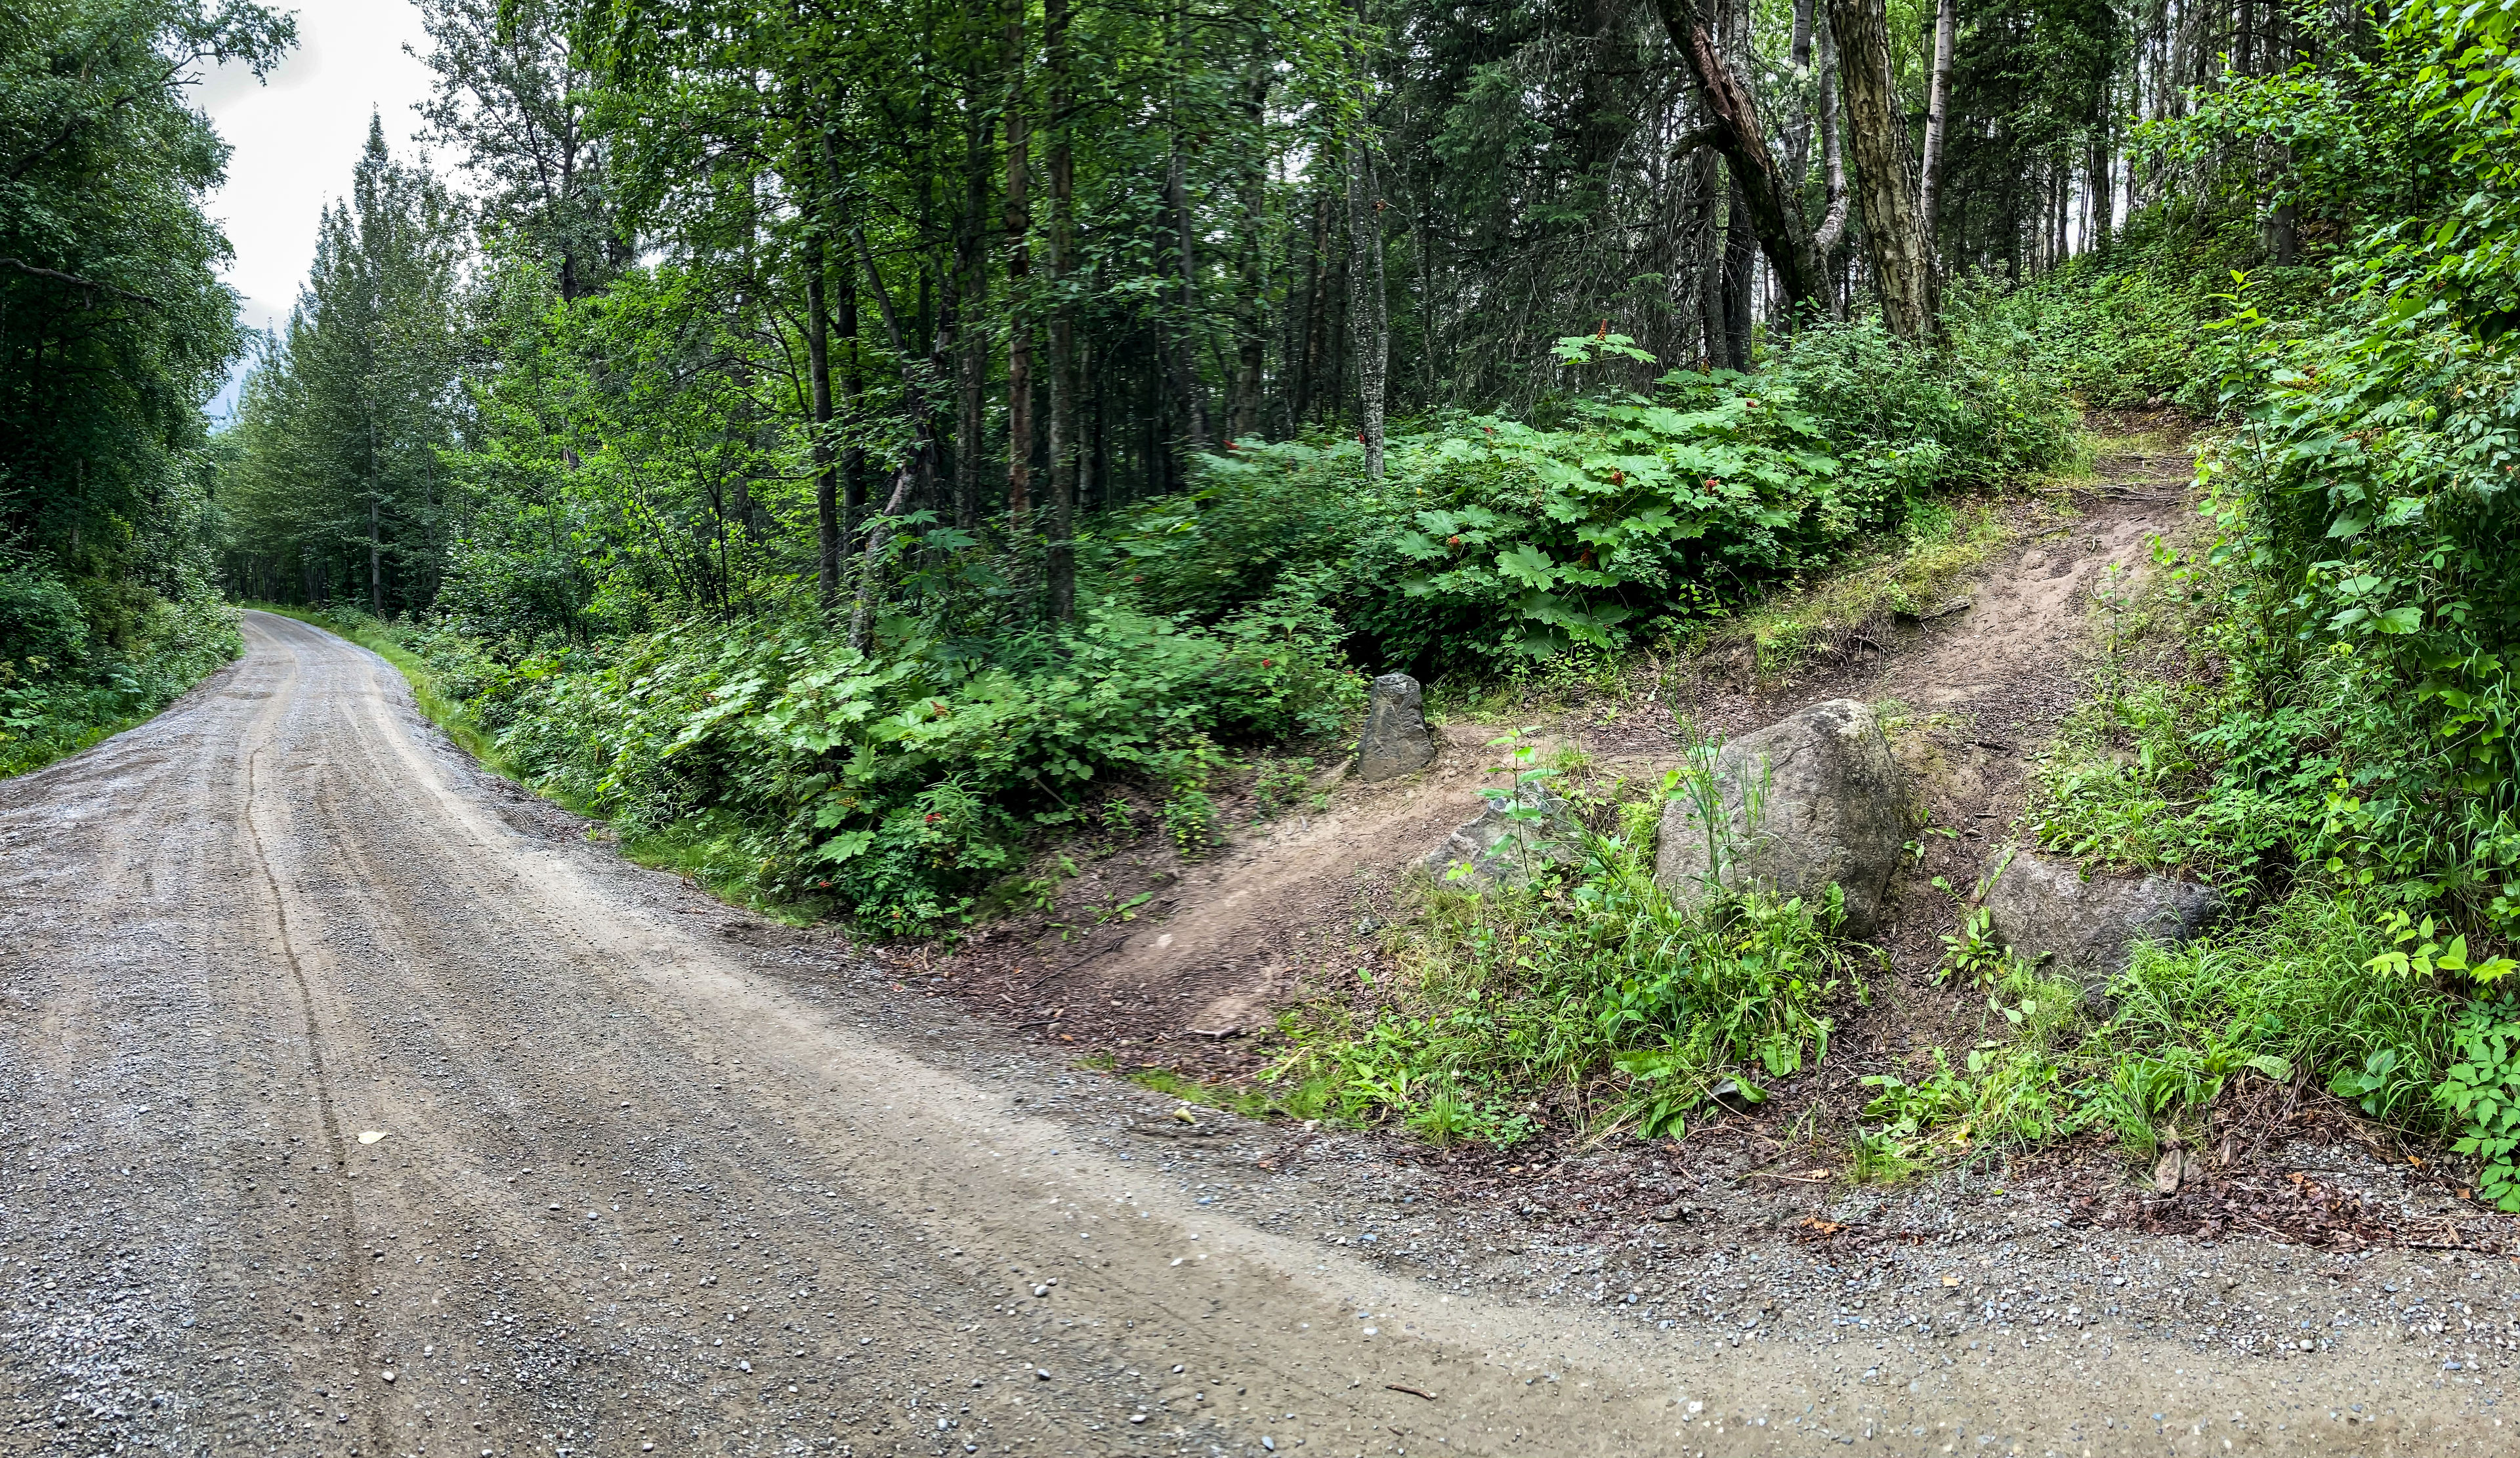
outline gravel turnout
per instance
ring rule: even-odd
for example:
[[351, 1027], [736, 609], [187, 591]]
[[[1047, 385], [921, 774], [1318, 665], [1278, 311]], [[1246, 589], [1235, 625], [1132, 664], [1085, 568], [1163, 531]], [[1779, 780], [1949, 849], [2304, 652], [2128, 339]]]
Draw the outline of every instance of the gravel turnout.
[[[422, 721], [382, 661], [298, 622], [248, 613], [248, 655], [152, 723], [0, 790], [0, 1454], [2427, 1454], [2502, 1452], [2520, 1274], [2478, 1250], [2318, 1250], [2205, 1224], [2167, 1234], [2097, 1218], [2064, 1186], [2000, 1192], [1934, 1181], [1887, 1195], [1799, 1190], [1740, 1139], [1485, 1171], [1473, 1194], [1440, 1153], [1195, 1112], [996, 1031], [835, 942], [732, 911], [589, 839], [586, 825], [478, 772]], [[2442, 1217], [2420, 1182], [2362, 1199], [2366, 1224]], [[2310, 1142], [2282, 1154], [2320, 1180], [2368, 1179], [2365, 1157]], [[1597, 1220], [1571, 1221], [1566, 1201], [1615, 1175], [1625, 1196]]]

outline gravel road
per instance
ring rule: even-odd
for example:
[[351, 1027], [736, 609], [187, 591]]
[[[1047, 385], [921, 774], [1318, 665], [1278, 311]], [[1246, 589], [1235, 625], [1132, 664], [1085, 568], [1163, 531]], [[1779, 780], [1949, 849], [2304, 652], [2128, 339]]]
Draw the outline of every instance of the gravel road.
[[[2425, 1310], [2424, 1342], [2377, 1319], [2320, 1323], [2316, 1348], [2277, 1362], [2115, 1320], [2147, 1286], [2207, 1284], [2157, 1260], [2100, 1266], [2090, 1244], [1930, 1246], [1855, 1269], [1745, 1234], [1673, 1253], [1525, 1244], [1503, 1212], [1428, 1209], [1367, 1151], [1253, 1127], [1173, 1139], [1152, 1094], [1058, 1065], [835, 953], [819, 952], [587, 842], [578, 823], [479, 773], [417, 716], [401, 679], [376, 657], [292, 620], [247, 614], [248, 656], [153, 723], [0, 789], [0, 1453], [986, 1453], [2030, 1454], [2507, 1451], [2496, 1388], [2473, 1376], [2479, 1319], [2512, 1282], [2475, 1269]], [[1605, 1283], [1610, 1259], [1660, 1264], [1641, 1309]], [[2306, 1282], [2307, 1260], [2276, 1275], [2223, 1247], [2230, 1283]], [[1952, 1292], [1952, 1308], [1892, 1324], [1911, 1292]], [[2434, 1345], [2465, 1324], [2469, 1362], [2446, 1369]], [[2038, 1294], [2080, 1281], [2095, 1294], [2088, 1310]]]

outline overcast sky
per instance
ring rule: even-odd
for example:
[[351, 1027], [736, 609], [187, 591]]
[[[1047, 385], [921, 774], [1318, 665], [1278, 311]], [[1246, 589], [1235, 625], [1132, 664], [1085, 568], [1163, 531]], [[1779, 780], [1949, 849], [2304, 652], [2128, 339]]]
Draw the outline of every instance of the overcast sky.
[[[430, 72], [403, 47], [428, 50], [417, 8], [406, 0], [302, 0], [295, 6], [299, 42], [260, 85], [242, 67], [220, 68], [197, 90], [196, 99], [233, 149], [226, 185], [208, 200], [207, 212], [223, 226], [236, 253], [227, 281], [242, 294], [241, 321], [252, 329], [284, 325], [312, 257], [320, 214], [327, 202], [345, 194], [372, 113], [381, 115], [389, 147], [399, 155], [411, 155], [419, 119], [412, 107], [428, 92]], [[210, 410], [221, 418], [232, 408], [234, 380]]]

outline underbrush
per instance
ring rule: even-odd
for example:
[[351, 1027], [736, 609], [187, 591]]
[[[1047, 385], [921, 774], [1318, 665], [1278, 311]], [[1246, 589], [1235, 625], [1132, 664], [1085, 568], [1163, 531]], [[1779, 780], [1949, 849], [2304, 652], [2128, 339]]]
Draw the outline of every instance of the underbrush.
[[1963, 1052], [1959, 1068], [1938, 1047], [1913, 1072], [1867, 1077], [1876, 1095], [1863, 1112], [1854, 1164], [1859, 1177], [1889, 1177], [1952, 1160], [2000, 1155], [2090, 1129], [2114, 1134], [2133, 1158], [2149, 1161], [2166, 1142], [2201, 1148], [2217, 1099], [2243, 1078], [2284, 1084], [2301, 1078], [2327, 1089], [2381, 1126], [2427, 1138], [2457, 1132], [2460, 1120], [2434, 1092], [2456, 1054], [2462, 1014], [2460, 998], [2420, 979], [2375, 975], [2369, 963], [2396, 947], [2392, 934], [2364, 904], [2320, 887], [2304, 887], [2241, 927], [2178, 948], [2144, 946], [2106, 990], [2109, 1011], [2098, 1015], [2080, 989], [1999, 954], [1978, 959], [1986, 1000], [1981, 1038]]
[[[1758, 374], [1671, 372], [1648, 396], [1611, 392], [1564, 402], [1544, 419], [1446, 414], [1389, 441], [1387, 478], [1369, 482], [1353, 443], [1241, 443], [1199, 465], [1199, 490], [1120, 512], [1103, 523], [1083, 552], [1124, 600], [1211, 620], [1261, 595], [1299, 582], [1384, 664], [1500, 678], [1571, 655], [1616, 655], [1703, 626], [1871, 550], [1884, 532], [1946, 548], [1945, 576], [1965, 569], [1962, 554], [1983, 535], [1977, 512], [1942, 505], [1954, 493], [1987, 490], [2069, 459], [2078, 441], [2074, 418], [2033, 334], [1998, 326], [1983, 311], [1954, 323], [1952, 348], [1938, 355], [1897, 344], [1871, 323], [1810, 327]], [[1562, 339], [1559, 360], [1571, 368], [1642, 355], [1622, 335]]]
[[1386, 940], [1396, 969], [1383, 982], [1310, 997], [1281, 1020], [1291, 1048], [1266, 1075], [1334, 1117], [1355, 1124], [1397, 1123], [1439, 1144], [1463, 1139], [1509, 1145], [1547, 1127], [1677, 1137], [1711, 1099], [1763, 1102], [1762, 1081], [1793, 1075], [1825, 1058], [1837, 1003], [1862, 996], [1864, 956], [1833, 938], [1841, 912], [1835, 895], [1820, 905], [1749, 894], [1691, 906], [1652, 879], [1652, 834], [1661, 797], [1621, 800], [1610, 786], [1588, 806], [1604, 830], [1584, 832], [1581, 860], [1523, 888], [1475, 893], [1436, 884], [1419, 885], [1414, 911]]
[[[60, 759], [149, 719], [212, 671], [237, 657], [243, 648], [235, 612], [206, 592], [170, 599], [133, 589], [110, 615], [78, 600], [69, 588], [32, 569], [0, 570], [0, 777], [22, 773]], [[113, 630], [102, 638], [90, 624], [106, 616]]]
[[983, 911], [988, 885], [1016, 871], [1034, 835], [1095, 824], [1108, 786], [1120, 780], [1152, 787], [1157, 820], [1188, 855], [1204, 850], [1217, 835], [1209, 784], [1241, 744], [1287, 742], [1340, 730], [1362, 701], [1362, 685], [1333, 648], [1320, 609], [1300, 599], [1276, 598], [1210, 628], [1102, 603], [1073, 629], [971, 651], [903, 634], [863, 654], [812, 624], [684, 625], [656, 633], [523, 653], [437, 625], [394, 634], [518, 776], [569, 805], [610, 819], [631, 854], [684, 870], [713, 889], [803, 918], [839, 912], [878, 935], [934, 935]]

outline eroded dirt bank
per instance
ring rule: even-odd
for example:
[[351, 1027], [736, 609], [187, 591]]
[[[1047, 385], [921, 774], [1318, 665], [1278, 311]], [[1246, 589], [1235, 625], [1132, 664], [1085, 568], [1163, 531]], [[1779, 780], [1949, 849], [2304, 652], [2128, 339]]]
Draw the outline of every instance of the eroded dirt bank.
[[[2132, 1259], [2051, 1226], [1952, 1229], [1876, 1256], [1810, 1252], [1772, 1232], [1647, 1229], [1584, 1246], [1526, 1242], [1505, 1209], [1433, 1212], [1365, 1147], [1238, 1126], [1216, 1137], [1172, 1138], [1150, 1094], [1072, 1071], [815, 944], [781, 938], [585, 841], [580, 824], [478, 774], [415, 716], [400, 679], [375, 657], [293, 621], [248, 615], [248, 656], [155, 722], [0, 791], [0, 1451], [15, 1453], [1603, 1453], [2477, 1452], [2504, 1440], [2472, 1346], [2510, 1279], [2460, 1266], [2449, 1341], [2472, 1344], [2462, 1368], [2349, 1303], [2302, 1254], [2159, 1243]], [[2310, 1299], [2310, 1349], [2280, 1362], [2213, 1349], [2133, 1314], [2165, 1281], [2207, 1301], [2208, 1280], [2181, 1262]], [[2371, 1298], [2412, 1273], [2369, 1257], [2337, 1280]], [[2011, 1303], [2033, 1278], [2073, 1281], [2090, 1304]]]

